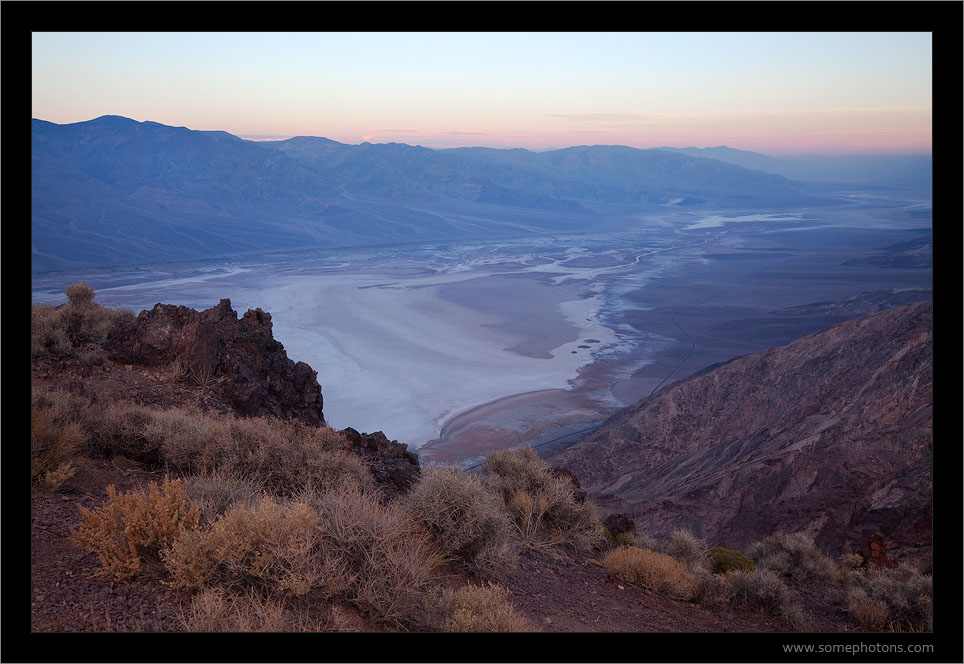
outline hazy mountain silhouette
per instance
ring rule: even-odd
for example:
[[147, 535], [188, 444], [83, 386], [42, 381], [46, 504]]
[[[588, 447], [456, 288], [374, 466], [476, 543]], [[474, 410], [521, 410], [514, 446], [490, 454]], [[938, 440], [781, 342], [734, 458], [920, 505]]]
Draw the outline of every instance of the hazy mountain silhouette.
[[105, 115], [87, 122], [59, 125], [36, 119], [32, 121], [32, 229], [33, 271], [118, 264], [221, 257], [280, 250], [415, 241], [436, 241], [599, 229], [618, 222], [620, 216], [668, 205], [755, 208], [816, 202], [785, 177], [753, 171], [731, 164], [660, 150], [640, 150], [619, 146], [583, 146], [545, 152], [467, 148], [439, 150], [396, 143], [349, 145], [318, 137], [298, 137], [283, 141], [253, 142], [219, 131], [199, 131]]
[[724, 146], [708, 148], [676, 148], [664, 147], [659, 150], [716, 160], [767, 173], [778, 174], [790, 179], [816, 183], [846, 184], [864, 186], [895, 187], [930, 190], [932, 175], [932, 155], [915, 154], [901, 155], [821, 155], [811, 154], [788, 157], [775, 157], [748, 151], [734, 149]]

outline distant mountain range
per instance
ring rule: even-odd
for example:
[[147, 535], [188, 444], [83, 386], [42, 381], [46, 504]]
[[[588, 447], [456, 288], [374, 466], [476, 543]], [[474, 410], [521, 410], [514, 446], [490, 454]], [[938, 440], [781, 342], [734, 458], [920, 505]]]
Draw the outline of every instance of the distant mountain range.
[[417, 241], [437, 241], [595, 230], [633, 213], [669, 205], [765, 209], [815, 201], [812, 195], [785, 177], [749, 170], [737, 165], [664, 150], [642, 150], [618, 146], [581, 146], [546, 152], [465, 148], [439, 150], [394, 143], [349, 145], [318, 137], [298, 137], [283, 141], [253, 142], [220, 131], [199, 131], [105, 115], [87, 122], [59, 125], [37, 119], [32, 120], [32, 268], [34, 272], [112, 265], [235, 256], [293, 249], [326, 248]]

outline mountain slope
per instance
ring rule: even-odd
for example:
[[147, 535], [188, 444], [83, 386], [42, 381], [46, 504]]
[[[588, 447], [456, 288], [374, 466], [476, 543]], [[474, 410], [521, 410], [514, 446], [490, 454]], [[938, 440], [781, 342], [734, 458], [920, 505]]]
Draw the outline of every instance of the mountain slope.
[[552, 463], [576, 472], [593, 501], [611, 510], [631, 512], [640, 528], [658, 530], [684, 525], [717, 544], [740, 548], [777, 531], [808, 531], [824, 551], [833, 555], [862, 546], [878, 531], [891, 544], [906, 550], [926, 550], [930, 545], [933, 368], [932, 363], [932, 303], [920, 302], [843, 322], [783, 346], [734, 360], [712, 371], [674, 385], [616, 414], [593, 434], [555, 456]]
[[300, 137], [278, 142], [250, 142], [223, 132], [199, 131], [105, 115], [87, 122], [59, 125], [36, 119], [32, 122], [32, 253], [34, 272], [105, 265], [216, 258], [271, 251], [417, 241], [444, 241], [592, 230], [615, 224], [614, 209], [625, 215], [667, 204], [766, 207], [809, 201], [785, 178], [714, 161], [665, 152], [613, 146], [580, 147], [543, 153], [515, 150], [460, 149], [438, 150], [395, 143], [348, 145], [317, 137]]

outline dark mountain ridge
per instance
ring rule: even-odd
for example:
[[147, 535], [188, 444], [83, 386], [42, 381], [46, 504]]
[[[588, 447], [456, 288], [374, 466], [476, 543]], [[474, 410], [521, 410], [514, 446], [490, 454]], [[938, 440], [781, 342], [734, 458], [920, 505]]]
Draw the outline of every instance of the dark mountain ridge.
[[221, 131], [199, 131], [105, 115], [91, 121], [60, 125], [37, 119], [32, 120], [32, 268], [34, 272], [123, 264], [228, 257], [299, 248], [329, 248], [399, 242], [460, 240], [599, 230], [620, 222], [611, 214], [615, 206], [626, 215], [674, 204], [767, 209], [785, 205], [820, 202], [781, 176], [750, 171], [735, 165], [662, 151], [613, 146], [583, 146], [547, 152], [469, 148], [438, 150], [396, 143], [349, 145], [318, 137], [298, 137], [282, 141], [252, 142]]
[[553, 463], [576, 473], [592, 500], [609, 511], [630, 513], [640, 528], [657, 532], [682, 525], [718, 544], [738, 549], [775, 532], [806, 531], [831, 556], [859, 549], [878, 534], [898, 553], [928, 556], [931, 544], [933, 363], [932, 358], [932, 302], [919, 302], [849, 320], [783, 346], [740, 358], [676, 384], [619, 412], [586, 438], [554, 456]]

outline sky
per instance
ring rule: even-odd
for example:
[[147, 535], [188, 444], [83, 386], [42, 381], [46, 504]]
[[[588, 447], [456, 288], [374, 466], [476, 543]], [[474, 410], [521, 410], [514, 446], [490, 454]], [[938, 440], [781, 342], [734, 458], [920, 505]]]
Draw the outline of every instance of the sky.
[[932, 38], [927, 32], [870, 33], [674, 33], [618, 32], [596, 33], [459, 32], [215, 33], [36, 33], [32, 35], [32, 117], [63, 125], [111, 114], [198, 130], [221, 130], [256, 141], [320, 135], [343, 143], [396, 142], [435, 148], [465, 146], [542, 150], [579, 145], [623, 145], [640, 148], [725, 146], [767, 154], [931, 153]]

